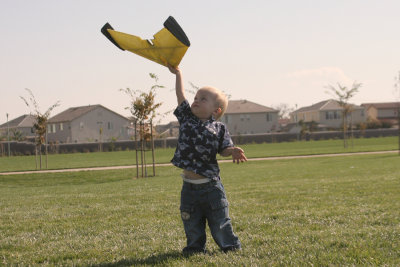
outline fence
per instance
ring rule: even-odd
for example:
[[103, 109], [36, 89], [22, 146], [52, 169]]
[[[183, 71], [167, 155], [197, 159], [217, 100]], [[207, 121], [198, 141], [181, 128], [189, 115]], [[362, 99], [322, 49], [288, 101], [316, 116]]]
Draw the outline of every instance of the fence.
[[[343, 133], [340, 131], [327, 131], [325, 132], [315, 132], [307, 133], [303, 136], [293, 133], [277, 133], [261, 134], [241, 135], [231, 136], [235, 144], [266, 143], [289, 142], [299, 140], [318, 140], [339, 139], [343, 139]], [[92, 143], [81, 143], [59, 144], [48, 144], [48, 150], [50, 154], [65, 153], [82, 153], [104, 151], [136, 150], [136, 145], [135, 141], [112, 141], [114, 142]], [[353, 131], [354, 138], [368, 138], [375, 137], [398, 136], [398, 129], [372, 129], [370, 130], [358, 131]], [[35, 155], [35, 144], [28, 142], [18, 142], [12, 141], [10, 144], [11, 155]], [[171, 148], [176, 147], [177, 142], [177, 138], [169, 138], [165, 139], [155, 139], [154, 144], [155, 148]], [[8, 142], [0, 142], [0, 156], [7, 156], [8, 152]]]

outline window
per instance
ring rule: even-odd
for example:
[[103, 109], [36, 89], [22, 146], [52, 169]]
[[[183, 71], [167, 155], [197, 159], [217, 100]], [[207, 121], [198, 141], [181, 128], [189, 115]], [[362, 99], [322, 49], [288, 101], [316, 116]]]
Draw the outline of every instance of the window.
[[272, 114], [268, 113], [266, 115], [266, 121], [268, 122], [272, 120], [271, 115]]
[[80, 129], [83, 129], [84, 127], [84, 123], [82, 122], [80, 122]]
[[63, 123], [60, 123], [59, 127], [61, 132], [62, 130], [63, 132]]
[[245, 116], [245, 114], [241, 114], [240, 116], [240, 120], [243, 121], [248, 120], [246, 121], [250, 121], [250, 114], [246, 114]]
[[47, 132], [50, 133], [51, 133], [51, 126], [49, 123], [47, 126]]
[[112, 122], [108, 122], [107, 125], [108, 130], [112, 130], [113, 129], [113, 125]]
[[327, 111], [326, 114], [326, 120], [334, 119], [333, 118], [333, 113], [331, 111]]
[[55, 133], [56, 133], [56, 124], [52, 124], [51, 127], [52, 125], [52, 132]]
[[325, 114], [326, 121], [327, 120], [337, 120], [341, 118], [341, 112], [337, 111], [327, 111]]

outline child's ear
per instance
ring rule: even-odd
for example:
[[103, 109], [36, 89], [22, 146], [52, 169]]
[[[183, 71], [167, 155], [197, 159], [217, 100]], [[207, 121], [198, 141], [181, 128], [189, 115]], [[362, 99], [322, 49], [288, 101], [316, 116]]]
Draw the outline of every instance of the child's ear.
[[219, 117], [217, 118], [221, 117], [218, 115], [221, 114], [222, 110], [221, 108], [217, 108], [213, 113], [214, 118], [215, 117]]

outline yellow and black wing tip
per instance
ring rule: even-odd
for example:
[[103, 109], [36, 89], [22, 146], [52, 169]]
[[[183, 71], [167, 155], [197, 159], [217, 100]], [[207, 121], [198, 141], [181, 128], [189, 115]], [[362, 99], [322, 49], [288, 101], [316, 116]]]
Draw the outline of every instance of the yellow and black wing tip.
[[169, 16], [167, 20], [163, 23], [164, 27], [182, 43], [186, 46], [188, 47], [190, 46], [190, 42], [188, 38], [183, 30], [177, 22], [172, 16]]
[[[169, 16], [167, 20], [163, 24], [166, 29], [176, 38], [183, 44], [188, 47], [190, 46], [190, 42], [188, 38], [183, 30], [177, 22], [172, 16]], [[101, 31], [106, 37], [108, 39], [116, 46], [120, 49], [124, 51], [125, 49], [121, 48], [121, 47], [112, 37], [108, 30], [114, 30], [112, 26], [107, 22], [101, 29]]]
[[122, 48], [121, 48], [117, 42], [113, 39], [111, 35], [108, 31], [108, 29], [114, 30], [111, 25], [107, 22], [101, 29], [101, 31], [106, 37], [108, 39], [116, 46], [120, 49], [124, 51], [126, 50]]

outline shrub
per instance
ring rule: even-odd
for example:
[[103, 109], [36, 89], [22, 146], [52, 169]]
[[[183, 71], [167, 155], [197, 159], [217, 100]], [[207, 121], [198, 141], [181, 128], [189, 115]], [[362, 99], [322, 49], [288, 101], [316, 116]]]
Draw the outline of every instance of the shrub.
[[382, 123], [378, 120], [373, 119], [369, 120], [367, 122], [367, 129], [378, 129], [382, 127]]
[[382, 126], [380, 127], [385, 128], [392, 128], [393, 124], [392, 122], [388, 121], [382, 121], [381, 124]]

